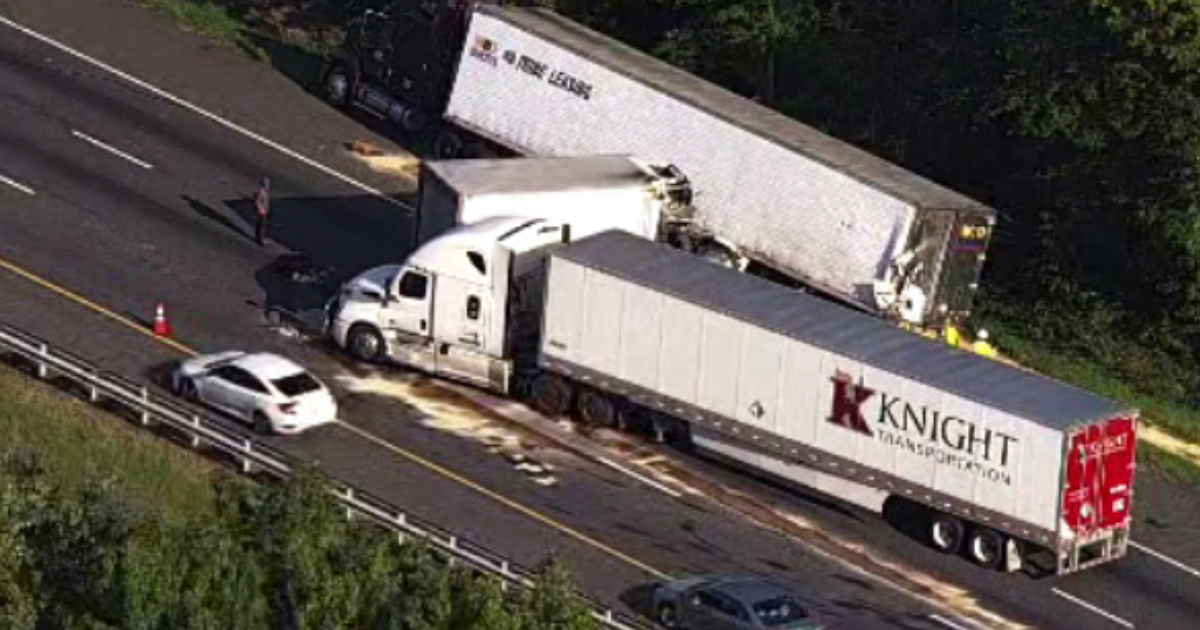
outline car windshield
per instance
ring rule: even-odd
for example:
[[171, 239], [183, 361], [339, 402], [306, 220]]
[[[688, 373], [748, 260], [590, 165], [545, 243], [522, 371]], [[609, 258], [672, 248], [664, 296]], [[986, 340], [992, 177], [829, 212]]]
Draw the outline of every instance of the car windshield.
[[758, 602], [752, 606], [754, 614], [765, 627], [776, 627], [788, 625], [807, 618], [809, 613], [794, 599], [787, 597], [781, 597]]
[[284, 378], [272, 380], [273, 385], [277, 388], [284, 394], [289, 397], [299, 396], [314, 391], [318, 390], [322, 387], [319, 382], [306, 372], [302, 372]]

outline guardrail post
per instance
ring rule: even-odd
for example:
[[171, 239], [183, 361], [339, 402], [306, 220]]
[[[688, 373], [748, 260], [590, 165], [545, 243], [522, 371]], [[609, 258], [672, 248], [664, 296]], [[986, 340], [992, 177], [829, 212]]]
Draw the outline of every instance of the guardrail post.
[[347, 520], [353, 520], [355, 515], [355, 511], [351, 504], [354, 499], [354, 488], [346, 487], [344, 493], [344, 500], [347, 502], [346, 515]]
[[145, 427], [149, 425], [151, 421], [151, 415], [147, 405], [149, 398], [149, 394], [148, 389], [144, 386], [142, 386], [140, 391], [142, 404], [143, 403], [139, 419], [141, 425]]
[[98, 389], [95, 384], [96, 380], [99, 380], [100, 376], [98, 368], [92, 371], [92, 380], [88, 383], [89, 393], [89, 402], [94, 404], [98, 402], [100, 397]]
[[253, 463], [249, 455], [253, 449], [253, 443], [250, 439], [243, 440], [243, 450], [245, 454], [240, 460], [242, 473], [248, 475], [253, 471]]
[[[194, 449], [199, 449], [201, 442], [201, 440], [198, 432], [191, 435], [191, 447]], [[191, 417], [192, 421], [192, 425], [198, 430], [202, 425], [199, 415], [194, 415]]]
[[[43, 379], [47, 378], [49, 372], [47, 363], [44, 361], [38, 361], [36, 371], [38, 378]], [[48, 356], [49, 350], [48, 345], [44, 343], [39, 343], [38, 350], [39, 355], [44, 358]]]

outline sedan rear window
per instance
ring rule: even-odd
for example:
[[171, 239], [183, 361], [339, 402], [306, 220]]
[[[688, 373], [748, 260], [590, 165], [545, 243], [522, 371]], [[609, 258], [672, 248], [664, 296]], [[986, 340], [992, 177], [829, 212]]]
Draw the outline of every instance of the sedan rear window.
[[808, 618], [809, 614], [796, 600], [786, 597], [782, 597], [758, 602], [752, 606], [753, 613], [765, 627], [775, 627], [787, 625]]
[[293, 397], [305, 394], [314, 391], [321, 389], [320, 383], [307, 373], [303, 372], [280, 379], [273, 380], [272, 383], [286, 396]]

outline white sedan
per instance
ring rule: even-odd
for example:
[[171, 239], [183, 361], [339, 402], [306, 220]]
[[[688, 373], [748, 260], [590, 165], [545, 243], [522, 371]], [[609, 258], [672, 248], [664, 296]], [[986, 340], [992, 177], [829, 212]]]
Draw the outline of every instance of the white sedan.
[[220, 353], [195, 357], [181, 362], [171, 376], [171, 388], [177, 394], [189, 400], [226, 412], [251, 425], [260, 434], [295, 434], [310, 428], [336, 421], [337, 404], [329, 389], [311, 373], [290, 360], [274, 354], [228, 351]]

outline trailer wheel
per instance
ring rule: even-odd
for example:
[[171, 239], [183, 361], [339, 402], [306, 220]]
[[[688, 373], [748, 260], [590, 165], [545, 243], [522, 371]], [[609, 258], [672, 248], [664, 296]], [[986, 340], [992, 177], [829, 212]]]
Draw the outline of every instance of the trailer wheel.
[[563, 379], [553, 374], [543, 373], [538, 375], [532, 383], [531, 392], [532, 403], [535, 409], [547, 416], [554, 417], [564, 415], [570, 408], [572, 396], [571, 386]]
[[964, 525], [958, 518], [942, 513], [935, 513], [930, 520], [930, 541], [933, 547], [943, 553], [957, 553], [961, 546], [964, 536]]
[[345, 63], [335, 62], [327, 71], [322, 82], [323, 97], [326, 102], [338, 108], [345, 108], [349, 105], [352, 89], [352, 79], [349, 71]]
[[614, 405], [610, 399], [602, 393], [592, 390], [584, 390], [578, 394], [577, 407], [580, 419], [589, 425], [597, 427], [608, 428], [614, 426], [616, 419], [616, 411]]
[[1005, 543], [1004, 536], [992, 529], [986, 527], [976, 526], [967, 541], [967, 554], [970, 560], [982, 567], [990, 569], [997, 569], [1003, 560]]
[[361, 361], [372, 363], [379, 361], [384, 354], [385, 344], [382, 335], [373, 327], [366, 324], [354, 324], [347, 333], [346, 346], [350, 354]]

